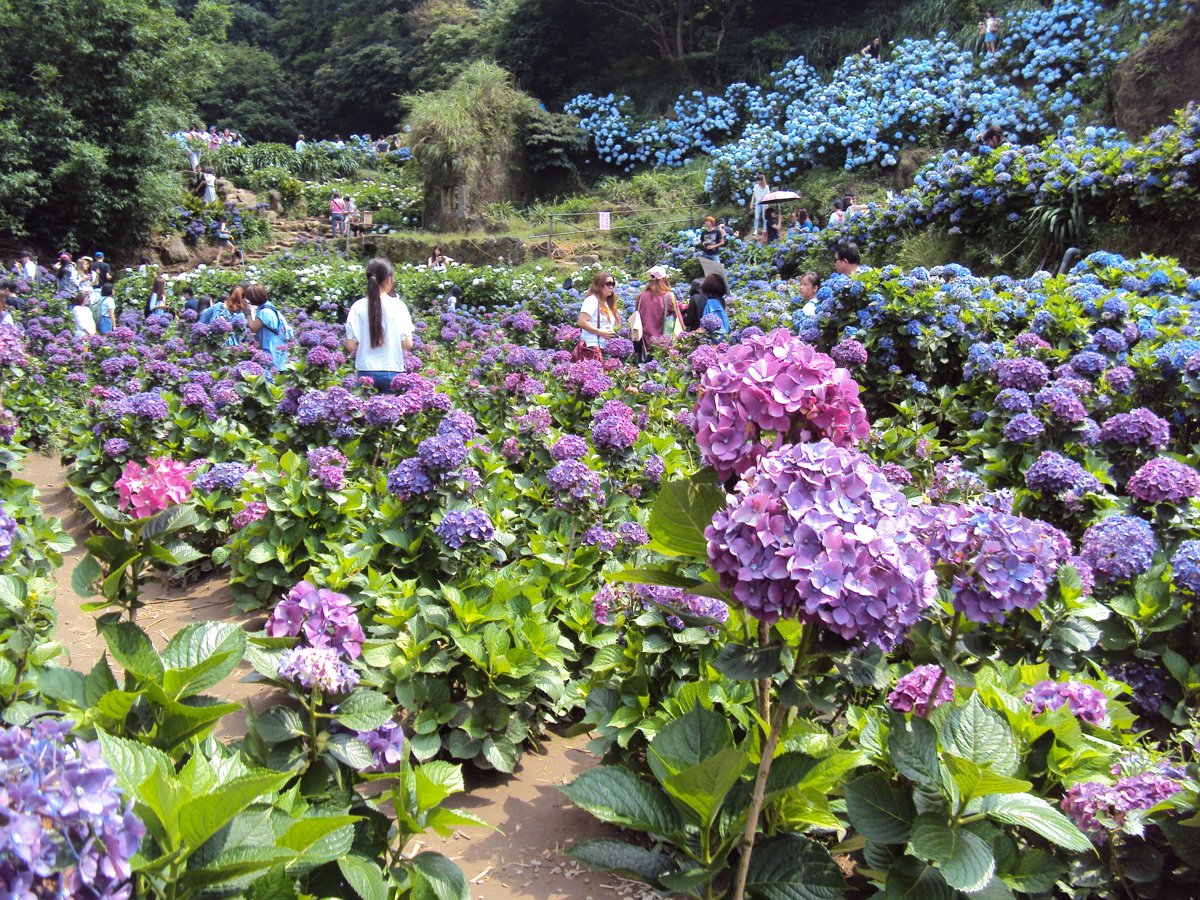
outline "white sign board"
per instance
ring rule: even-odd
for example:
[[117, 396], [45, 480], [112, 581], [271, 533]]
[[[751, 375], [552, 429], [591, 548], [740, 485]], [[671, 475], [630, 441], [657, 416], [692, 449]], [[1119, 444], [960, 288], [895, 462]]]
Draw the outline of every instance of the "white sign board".
[[611, 217], [610, 212], [606, 211], [599, 212], [599, 231], [607, 231], [611, 230]]

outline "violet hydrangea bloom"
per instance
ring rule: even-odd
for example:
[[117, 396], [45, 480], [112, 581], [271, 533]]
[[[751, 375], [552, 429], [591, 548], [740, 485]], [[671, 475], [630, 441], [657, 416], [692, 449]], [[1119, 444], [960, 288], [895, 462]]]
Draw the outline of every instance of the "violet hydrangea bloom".
[[1102, 424], [1099, 437], [1101, 441], [1129, 446], [1147, 446], [1153, 448], [1159, 448], [1166, 444], [1170, 437], [1170, 426], [1166, 421], [1146, 408], [1140, 407], [1130, 412], [1114, 415]]
[[603, 507], [607, 497], [601, 487], [600, 475], [579, 460], [566, 460], [554, 467], [547, 475], [547, 484], [554, 496], [554, 507], [567, 511], [579, 511], [595, 507]]
[[280, 678], [298, 685], [307, 690], [334, 696], [341, 696], [349, 693], [358, 685], [359, 676], [354, 670], [340, 659], [336, 650], [329, 646], [313, 647], [297, 647], [284, 651], [280, 658], [277, 671]]
[[847, 339], [840, 342], [831, 349], [830, 355], [837, 364], [845, 368], [864, 365], [868, 362], [868, 352], [866, 348], [861, 342], [851, 339]]
[[1147, 522], [1137, 517], [1117, 514], [1107, 517], [1089, 527], [1084, 533], [1080, 555], [1096, 574], [1109, 581], [1129, 579], [1148, 570], [1152, 562], [1156, 546], [1153, 530]]
[[1169, 458], [1156, 458], [1145, 463], [1127, 482], [1126, 491], [1132, 496], [1146, 503], [1177, 502], [1197, 496], [1200, 492], [1200, 473], [1190, 466]]
[[0, 441], [10, 442], [15, 435], [17, 427], [17, 420], [15, 415], [10, 410], [0, 407]]
[[266, 516], [268, 509], [265, 503], [261, 501], [255, 501], [248, 504], [233, 517], [231, 525], [234, 530], [240, 529], [254, 522], [261, 520]]
[[[912, 712], [922, 718], [927, 716], [934, 708], [954, 700], [955, 685], [952, 679], [945, 675], [944, 670], [936, 664], [926, 664], [918, 667], [898, 680], [895, 687], [887, 697], [888, 704], [901, 712]], [[938, 686], [937, 695], [933, 695], [934, 685]]]
[[1050, 375], [1049, 368], [1039, 360], [1026, 357], [1019, 357], [1011, 359], [1000, 359], [992, 368], [991, 373], [1002, 388], [1014, 388], [1031, 393], [1040, 389], [1048, 382]]
[[1056, 709], [1066, 704], [1072, 714], [1081, 720], [1093, 724], [1102, 726], [1108, 723], [1107, 698], [1103, 692], [1091, 686], [1075, 681], [1058, 682], [1046, 680], [1038, 683], [1025, 693], [1024, 701], [1032, 706], [1035, 717], [1045, 711]]
[[400, 725], [394, 721], [389, 721], [374, 730], [356, 733], [357, 738], [364, 743], [373, 755], [373, 763], [363, 771], [377, 773], [393, 771], [403, 763], [406, 754], [404, 733]]
[[346, 595], [324, 588], [318, 588], [306, 580], [297, 583], [275, 607], [266, 622], [266, 633], [272, 637], [301, 637], [310, 645], [316, 647], [328, 647], [353, 659], [358, 657], [365, 637], [352, 602]]
[[232, 491], [240, 487], [250, 467], [242, 462], [232, 461], [214, 464], [206, 471], [194, 479], [194, 485], [197, 490], [207, 493], [219, 490]]
[[603, 552], [610, 552], [618, 546], [620, 539], [617, 534], [606, 529], [599, 525], [595, 525], [585, 531], [581, 539], [582, 546], [593, 546], [598, 548]]
[[460, 549], [469, 542], [480, 543], [490, 541], [494, 536], [494, 527], [490, 518], [483, 509], [473, 508], [448, 510], [435, 530], [449, 548]]
[[624, 403], [614, 400], [606, 402], [593, 418], [592, 438], [597, 449], [614, 453], [619, 453], [631, 448], [641, 432], [633, 419], [633, 410]]
[[1069, 491], [1079, 494], [1100, 491], [1100, 482], [1078, 463], [1052, 451], [1047, 451], [1042, 453], [1027, 471], [1025, 477], [1026, 485], [1032, 490], [1046, 493], [1057, 494]]
[[872, 642], [889, 649], [932, 601], [937, 586], [927, 551], [911, 524], [908, 501], [863, 454], [822, 439], [817, 443], [795, 444], [758, 458], [706, 530], [709, 559], [723, 586], [757, 618], [772, 623], [783, 617], [821, 626], [848, 640]]
[[726, 351], [701, 377], [700, 398], [696, 408], [696, 438], [705, 461], [724, 479], [747, 472], [762, 455], [790, 444], [827, 439], [839, 447], [850, 447], [869, 436], [869, 423], [859, 396], [859, 387], [846, 369], [838, 367], [833, 359], [780, 328], [766, 335], [752, 338]]
[[97, 741], [69, 741], [71, 722], [42, 718], [25, 727], [0, 728], [0, 794], [4, 799], [4, 826], [0, 833], [0, 880], [5, 896], [26, 898], [61, 897], [125, 900], [132, 895], [130, 859], [139, 849], [147, 829], [132, 811], [132, 803], [119, 793], [113, 771], [102, 757]]
[[16, 519], [6, 514], [3, 504], [0, 502], [0, 564], [4, 563], [11, 554], [17, 525]]
[[1128, 824], [1140, 830], [1139, 815], [1183, 790], [1180, 783], [1162, 772], [1148, 771], [1119, 779], [1115, 784], [1109, 785], [1094, 781], [1081, 782], [1071, 786], [1064, 796], [1062, 803], [1064, 812], [1096, 843], [1102, 845], [1108, 842], [1110, 833], [1120, 830]]
[[584, 438], [574, 435], [564, 435], [553, 444], [550, 449], [550, 455], [554, 460], [559, 462], [570, 459], [580, 459], [588, 453], [588, 444]]
[[1027, 413], [1020, 413], [1012, 418], [1005, 426], [1003, 432], [1005, 440], [1016, 443], [1032, 443], [1045, 432], [1045, 428], [1041, 421], [1034, 415]]
[[953, 573], [951, 588], [954, 608], [974, 622], [1000, 622], [1015, 608], [1032, 609], [1045, 600], [1049, 584], [1070, 553], [1070, 542], [1061, 532], [1044, 522], [1013, 515], [982, 504], [961, 505], [946, 504], [938, 506], [917, 507], [913, 514], [916, 529], [935, 565], [949, 568]]
[[1189, 540], [1181, 543], [1171, 560], [1172, 570], [1172, 579], [1176, 586], [1187, 590], [1200, 596], [1200, 540]]
[[342, 453], [335, 448], [329, 447], [319, 447], [309, 450], [306, 456], [306, 460], [310, 476], [321, 482], [323, 488], [327, 491], [338, 491], [343, 487], [345, 476], [344, 469], [347, 463], [346, 459]]

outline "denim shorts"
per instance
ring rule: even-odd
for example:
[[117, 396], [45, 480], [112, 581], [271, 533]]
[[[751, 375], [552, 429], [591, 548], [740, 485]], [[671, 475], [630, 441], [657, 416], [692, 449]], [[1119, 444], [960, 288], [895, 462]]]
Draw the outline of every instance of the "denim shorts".
[[359, 378], [368, 378], [372, 380], [376, 389], [385, 392], [390, 392], [392, 379], [397, 375], [402, 373], [391, 371], [387, 371], [373, 370], [371, 371], [359, 370], [356, 373]]

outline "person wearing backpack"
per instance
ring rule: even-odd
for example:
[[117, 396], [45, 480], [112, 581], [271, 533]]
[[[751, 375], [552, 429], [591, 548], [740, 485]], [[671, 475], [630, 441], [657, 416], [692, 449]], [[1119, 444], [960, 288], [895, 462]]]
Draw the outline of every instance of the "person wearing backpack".
[[169, 313], [169, 309], [166, 302], [166, 282], [164, 277], [160, 274], [157, 275], [153, 284], [151, 293], [144, 307], [144, 315], [148, 317], [158, 310], [162, 310]]
[[270, 300], [264, 287], [258, 284], [251, 284], [245, 290], [245, 300], [256, 306], [255, 316], [248, 321], [249, 329], [257, 336], [260, 349], [272, 355], [274, 369], [281, 370], [287, 366], [287, 344], [291, 341], [293, 334], [291, 327], [286, 318], [275, 307]]
[[113, 284], [105, 283], [100, 287], [98, 299], [95, 303], [95, 316], [99, 334], [108, 334], [115, 328], [115, 300], [113, 294]]

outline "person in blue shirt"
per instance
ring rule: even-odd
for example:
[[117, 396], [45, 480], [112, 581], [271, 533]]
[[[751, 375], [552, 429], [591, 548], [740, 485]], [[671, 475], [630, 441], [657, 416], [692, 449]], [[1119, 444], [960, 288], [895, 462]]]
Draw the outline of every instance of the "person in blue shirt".
[[701, 319], [709, 315], [715, 315], [720, 319], [721, 325], [718, 333], [727, 334], [730, 330], [730, 325], [725, 306], [725, 297], [727, 293], [727, 285], [725, 280], [720, 274], [712, 273], [707, 276], [701, 286], [701, 290], [706, 299]]
[[274, 369], [279, 370], [285, 368], [288, 360], [286, 346], [290, 343], [292, 335], [291, 328], [286, 319], [275, 307], [270, 300], [263, 285], [253, 284], [246, 288], [245, 296], [247, 301], [256, 306], [256, 315], [249, 323], [250, 330], [257, 336], [260, 349], [272, 355]]

